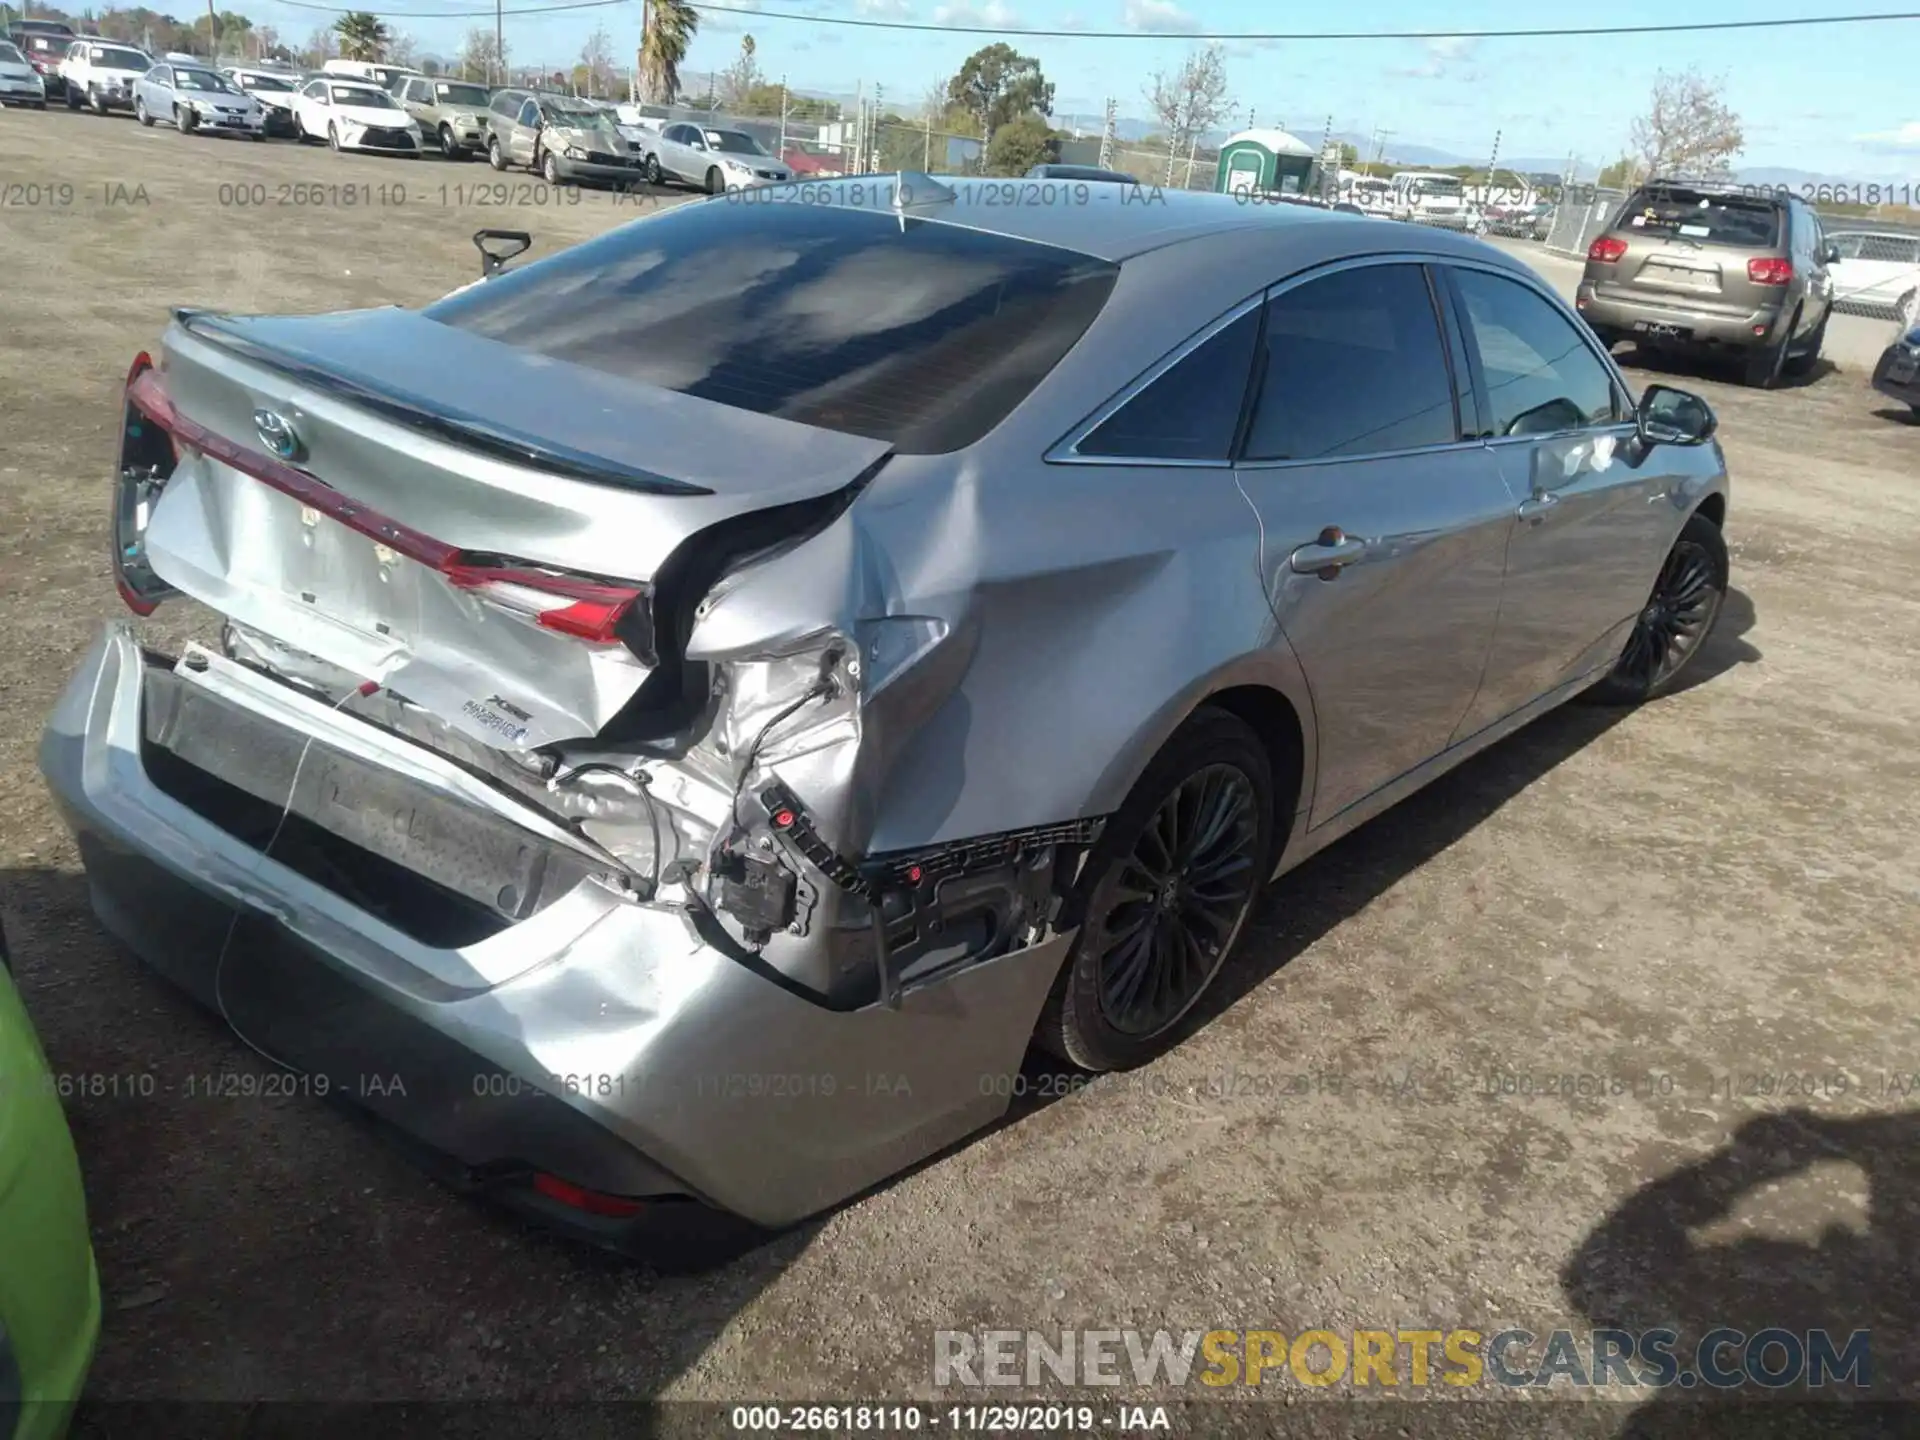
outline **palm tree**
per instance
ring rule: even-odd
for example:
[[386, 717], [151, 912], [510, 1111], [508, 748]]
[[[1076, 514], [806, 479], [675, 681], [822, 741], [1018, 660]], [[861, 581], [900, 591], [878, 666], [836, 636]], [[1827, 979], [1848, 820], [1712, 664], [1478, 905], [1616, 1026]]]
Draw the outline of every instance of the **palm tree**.
[[685, 0], [647, 0], [643, 33], [638, 57], [640, 85], [648, 102], [665, 105], [672, 104], [680, 88], [679, 67], [699, 26], [699, 19], [692, 5]]
[[381, 58], [390, 40], [390, 32], [376, 14], [371, 12], [349, 12], [336, 21], [333, 28], [340, 38], [340, 46], [343, 58], [372, 62]]

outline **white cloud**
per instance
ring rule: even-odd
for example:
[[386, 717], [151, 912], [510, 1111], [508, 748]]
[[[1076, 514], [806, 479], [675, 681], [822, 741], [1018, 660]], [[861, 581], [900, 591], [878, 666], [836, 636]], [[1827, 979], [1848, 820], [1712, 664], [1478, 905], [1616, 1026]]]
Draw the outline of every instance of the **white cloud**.
[[1124, 11], [1124, 22], [1129, 29], [1152, 33], [1171, 34], [1196, 34], [1201, 28], [1200, 20], [1187, 13], [1171, 0], [1126, 0]]
[[936, 24], [966, 27], [982, 27], [1000, 29], [1020, 29], [1020, 21], [1016, 12], [1000, 0], [991, 0], [982, 7], [966, 3], [937, 6], [932, 14]]
[[1425, 60], [1417, 66], [1395, 68], [1391, 73], [1402, 77], [1435, 79], [1457, 71], [1457, 67], [1470, 59], [1477, 42], [1472, 38], [1457, 36], [1442, 36], [1425, 41]]
[[1883, 150], [1906, 151], [1913, 150], [1920, 151], [1920, 120], [1915, 120], [1891, 130], [1871, 132], [1853, 137], [1856, 143]]
[[906, 17], [912, 13], [912, 5], [906, 0], [857, 0], [856, 9], [863, 15], [879, 17], [896, 18]]

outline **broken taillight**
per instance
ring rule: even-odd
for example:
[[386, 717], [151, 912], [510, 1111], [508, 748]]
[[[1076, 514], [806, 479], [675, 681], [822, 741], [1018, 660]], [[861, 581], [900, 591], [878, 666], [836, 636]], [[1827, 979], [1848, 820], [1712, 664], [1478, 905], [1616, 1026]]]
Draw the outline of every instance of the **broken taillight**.
[[143, 351], [136, 356], [129, 370], [116, 484], [112, 532], [114, 578], [117, 590], [126, 605], [137, 615], [147, 616], [175, 590], [154, 574], [146, 559], [145, 537], [153, 506], [177, 464], [177, 452], [168, 433], [132, 401], [133, 388], [154, 368], [150, 355]]
[[129, 427], [137, 421], [166, 444], [169, 474], [176, 443], [260, 481], [397, 554], [441, 573], [451, 585], [471, 593], [492, 607], [552, 631], [599, 644], [624, 644], [646, 663], [654, 663], [647, 587], [560, 572], [510, 557], [473, 554], [443, 542], [366, 507], [294, 465], [242, 445], [183, 416], [174, 405], [146, 354], [140, 355], [129, 375]]
[[1785, 257], [1754, 257], [1747, 262], [1748, 279], [1753, 283], [1771, 286], [1783, 286], [1791, 283], [1793, 276], [1793, 266], [1791, 260]]
[[1626, 242], [1615, 236], [1603, 235], [1594, 240], [1588, 250], [1588, 260], [1604, 263], [1616, 263], [1625, 255], [1628, 248]]
[[452, 585], [469, 591], [491, 606], [546, 628], [595, 643], [621, 644], [620, 623], [646, 593], [638, 587], [612, 585], [544, 570], [457, 562], [441, 567]]

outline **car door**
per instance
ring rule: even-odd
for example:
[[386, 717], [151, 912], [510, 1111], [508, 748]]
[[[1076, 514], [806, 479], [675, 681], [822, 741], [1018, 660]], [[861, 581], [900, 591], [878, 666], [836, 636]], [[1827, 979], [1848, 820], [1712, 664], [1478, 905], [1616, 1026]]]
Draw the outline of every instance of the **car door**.
[[1815, 212], [1809, 207], [1797, 203], [1792, 206], [1796, 252], [1792, 256], [1797, 273], [1803, 273], [1808, 277], [1802, 304], [1801, 323], [1797, 332], [1800, 336], [1807, 336], [1824, 321], [1831, 306], [1834, 287], [1826, 254], [1827, 245], [1823, 229]]
[[149, 116], [159, 119], [171, 118], [172, 98], [167, 92], [171, 82], [171, 67], [162, 63], [153, 67], [135, 82], [134, 90]]
[[532, 163], [540, 125], [539, 103], [535, 98], [529, 97], [521, 105], [510, 128], [507, 152], [509, 161], [526, 167]]
[[1266, 302], [1257, 387], [1236, 472], [1261, 520], [1262, 570], [1271, 606], [1311, 689], [1318, 753], [1309, 825], [1325, 825], [1445, 749], [1478, 689], [1499, 607], [1512, 497], [1486, 448], [1467, 435], [1461, 411], [1467, 395], [1464, 357], [1447, 324], [1429, 269], [1416, 261], [1364, 259], [1325, 267], [1276, 287]]
[[669, 124], [662, 127], [655, 151], [660, 167], [668, 178], [682, 179], [684, 145], [683, 138], [686, 127], [678, 124]]
[[326, 131], [327, 81], [320, 79], [308, 83], [299, 93], [296, 103], [296, 111], [300, 124], [309, 135], [324, 136]]
[[410, 118], [419, 124], [424, 134], [431, 136], [437, 131], [437, 122], [432, 113], [430, 86], [418, 81], [409, 80], [395, 85], [397, 101]]
[[1458, 732], [1460, 739], [1616, 659], [1629, 624], [1646, 601], [1680, 520], [1668, 498], [1677, 476], [1667, 467], [1686, 451], [1661, 445], [1637, 457], [1631, 400], [1584, 325], [1535, 282], [1506, 271], [1459, 262], [1444, 268], [1465, 340], [1485, 444], [1516, 500], [1509, 517], [1503, 596], [1483, 684]]

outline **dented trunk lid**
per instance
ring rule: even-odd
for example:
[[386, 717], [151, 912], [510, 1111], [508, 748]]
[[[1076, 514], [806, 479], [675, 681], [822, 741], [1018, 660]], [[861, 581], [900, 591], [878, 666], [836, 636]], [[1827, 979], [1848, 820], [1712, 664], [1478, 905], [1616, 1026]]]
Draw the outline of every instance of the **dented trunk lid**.
[[[737, 516], [833, 494], [861, 482], [891, 451], [886, 443], [730, 407], [515, 348], [396, 308], [310, 317], [237, 318], [179, 311], [145, 395], [180, 458], [145, 522], [145, 561], [160, 579], [243, 624], [404, 696], [476, 740], [516, 750], [595, 734], [631, 700], [658, 660], [645, 621], [595, 630], [597, 599], [638, 592], [645, 606], [668, 558], [699, 531]], [[555, 585], [586, 616], [553, 615]]]

